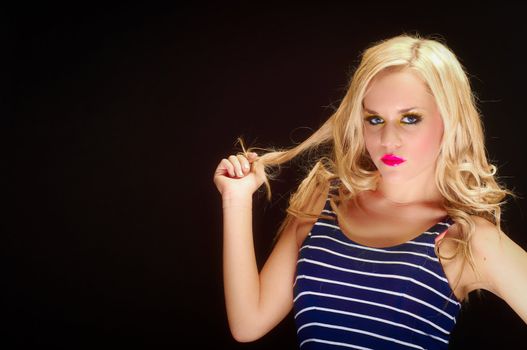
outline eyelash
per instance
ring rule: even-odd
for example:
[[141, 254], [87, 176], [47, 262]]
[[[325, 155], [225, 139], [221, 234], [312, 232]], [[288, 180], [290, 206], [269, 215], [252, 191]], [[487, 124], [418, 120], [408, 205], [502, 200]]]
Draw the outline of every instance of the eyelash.
[[[412, 125], [414, 125], [418, 123], [422, 120], [422, 116], [420, 114], [414, 113], [407, 113], [409, 114], [404, 114], [401, 119], [401, 124]], [[382, 121], [382, 118], [376, 115], [369, 115], [364, 118], [369, 124], [375, 126], [383, 123], [383, 121], [379, 122], [374, 122], [375, 119], [381, 119]], [[414, 119], [414, 121], [412, 122], [403, 122], [403, 119], [407, 118], [410, 117]]]

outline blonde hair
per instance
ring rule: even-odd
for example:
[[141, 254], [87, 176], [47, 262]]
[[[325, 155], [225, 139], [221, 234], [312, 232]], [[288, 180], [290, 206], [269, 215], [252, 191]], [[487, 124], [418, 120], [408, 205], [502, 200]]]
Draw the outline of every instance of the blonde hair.
[[[376, 188], [379, 176], [366, 150], [363, 137], [362, 102], [370, 82], [379, 73], [389, 68], [413, 70], [420, 75], [435, 99], [444, 123], [444, 132], [436, 167], [435, 182], [444, 199], [444, 207], [448, 215], [460, 226], [460, 239], [450, 238], [457, 242], [456, 255], [449, 257], [439, 256], [447, 260], [460, 254], [474, 267], [469, 241], [475, 230], [475, 223], [471, 215], [482, 217], [492, 222], [500, 229], [501, 204], [505, 196], [511, 193], [500, 186], [495, 178], [496, 167], [488, 162], [485, 150], [483, 129], [481, 120], [467, 74], [453, 52], [443, 43], [436, 39], [404, 34], [376, 43], [364, 51], [361, 61], [352, 78], [346, 93], [337, 109], [326, 122], [307, 139], [293, 148], [277, 150], [261, 155], [257, 161], [264, 166], [269, 178], [273, 178], [272, 168], [289, 161], [307, 151], [316, 155], [316, 162], [290, 199], [287, 216], [279, 230], [279, 234], [294, 217], [318, 217], [317, 213], [308, 212], [307, 201], [321, 186], [334, 185], [333, 180], [339, 179], [338, 195], [330, 195], [331, 205], [338, 216], [340, 212], [338, 206], [339, 202], [356, 196], [359, 192]], [[271, 196], [269, 181], [266, 177], [265, 182], [269, 200]]]

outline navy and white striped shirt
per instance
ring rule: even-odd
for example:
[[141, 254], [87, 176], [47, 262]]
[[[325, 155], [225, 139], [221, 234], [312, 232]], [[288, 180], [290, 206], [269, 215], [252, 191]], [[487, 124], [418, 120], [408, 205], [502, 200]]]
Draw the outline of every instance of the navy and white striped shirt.
[[335, 220], [318, 219], [300, 248], [294, 288], [294, 313], [300, 349], [447, 349], [451, 330], [455, 324], [461, 305], [454, 295], [434, 250], [435, 238], [453, 223], [449, 216], [414, 239], [399, 245], [385, 248], [374, 248], [355, 243], [344, 234], [338, 225], [338, 221], [327, 199], [323, 213], [335, 217]]

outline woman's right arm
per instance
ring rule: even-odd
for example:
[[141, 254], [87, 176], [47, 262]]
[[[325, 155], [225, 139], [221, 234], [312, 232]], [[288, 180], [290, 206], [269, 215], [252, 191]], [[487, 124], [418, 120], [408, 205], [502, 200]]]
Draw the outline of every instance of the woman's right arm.
[[[257, 266], [253, 241], [252, 218], [252, 194], [263, 182], [264, 170], [253, 163], [256, 157], [249, 155], [248, 159], [243, 156], [232, 157], [222, 160], [216, 171], [214, 180], [222, 196], [223, 204], [223, 264], [225, 300], [229, 325], [232, 335], [237, 341], [246, 342], [260, 338], [277, 325], [291, 310], [293, 303], [293, 287], [298, 250], [297, 237], [298, 220], [293, 219], [282, 233], [260, 273]], [[251, 166], [248, 170], [243, 170], [243, 164]]]

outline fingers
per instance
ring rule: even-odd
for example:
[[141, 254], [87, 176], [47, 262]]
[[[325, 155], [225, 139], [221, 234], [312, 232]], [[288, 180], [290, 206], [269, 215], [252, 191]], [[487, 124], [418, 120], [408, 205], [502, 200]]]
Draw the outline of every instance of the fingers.
[[250, 173], [251, 169], [251, 161], [247, 159], [244, 155], [238, 155], [238, 159], [240, 162], [241, 168], [243, 172], [244, 175]]
[[251, 170], [251, 163], [257, 158], [257, 154], [253, 152], [247, 154], [248, 158], [243, 154], [237, 155], [232, 155], [227, 158], [229, 159], [223, 159], [222, 163], [227, 170], [230, 177], [243, 177], [248, 174]]
[[221, 169], [222, 168], [226, 169], [229, 176], [230, 177], [236, 177], [235, 170], [233, 164], [228, 160], [224, 158], [225, 159], [222, 159], [218, 168], [219, 173], [217, 171], [217, 174], [222, 174], [223, 173]]
[[232, 155], [228, 157], [228, 161], [229, 161], [232, 167], [232, 173], [230, 172], [231, 177], [243, 177], [243, 173], [241, 169], [240, 161], [238, 160], [237, 156], [233, 155]]
[[247, 153], [249, 160], [253, 161], [254, 160], [258, 158], [258, 154], [255, 152], [251, 152]]

